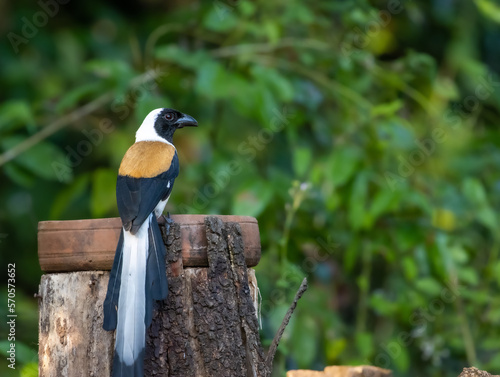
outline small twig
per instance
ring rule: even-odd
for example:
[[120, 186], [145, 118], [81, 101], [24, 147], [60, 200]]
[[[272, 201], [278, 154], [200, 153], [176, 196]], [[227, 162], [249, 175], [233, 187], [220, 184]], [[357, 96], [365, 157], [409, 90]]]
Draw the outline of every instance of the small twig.
[[298, 301], [302, 296], [305, 291], [307, 290], [308, 286], [307, 282], [307, 278], [304, 278], [300, 287], [296, 294], [293, 302], [287, 312], [282, 322], [280, 327], [273, 340], [267, 354], [265, 362], [267, 371], [271, 371], [274, 358], [278, 345], [284, 332], [297, 305]]
[[112, 99], [112, 93], [107, 92], [91, 102], [58, 119], [49, 125], [43, 128], [38, 132], [4, 153], [0, 157], [0, 167], [40, 142], [62, 128], [78, 120], [96, 110], [107, 102]]
[[247, 53], [269, 53], [281, 48], [289, 47], [300, 48], [306, 48], [323, 51], [332, 48], [328, 44], [318, 40], [312, 39], [302, 39], [286, 38], [276, 43], [253, 43], [233, 45], [218, 48], [211, 51], [211, 56], [222, 58], [230, 57]]

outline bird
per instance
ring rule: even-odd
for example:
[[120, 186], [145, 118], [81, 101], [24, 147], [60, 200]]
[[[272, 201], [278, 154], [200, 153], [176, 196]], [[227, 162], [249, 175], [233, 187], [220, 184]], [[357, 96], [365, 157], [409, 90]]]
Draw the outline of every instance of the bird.
[[153, 300], [165, 300], [168, 293], [165, 258], [166, 252], [157, 219], [167, 220], [163, 214], [164, 208], [170, 196], [175, 180], [179, 173], [179, 159], [173, 141], [174, 131], [184, 127], [197, 127], [198, 123], [194, 118], [177, 110], [168, 108], [160, 108], [152, 111], [146, 116], [135, 135], [135, 142], [126, 152], [119, 167], [116, 188], [117, 207], [122, 223], [122, 227], [109, 279], [106, 297], [103, 304], [103, 328], [108, 331], [116, 330], [115, 339], [115, 351], [112, 370], [112, 377], [143, 377], [143, 368], [146, 330], [152, 322]]

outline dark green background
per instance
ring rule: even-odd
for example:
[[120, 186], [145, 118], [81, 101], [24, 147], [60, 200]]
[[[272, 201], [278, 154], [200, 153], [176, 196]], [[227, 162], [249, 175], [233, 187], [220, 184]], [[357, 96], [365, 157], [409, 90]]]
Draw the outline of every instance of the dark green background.
[[[252, 215], [259, 221], [264, 256], [256, 271], [262, 296], [262, 342], [268, 346], [304, 275], [311, 284], [283, 338], [276, 360], [276, 377], [293, 368], [322, 369], [325, 365], [369, 363], [393, 369], [396, 376], [457, 376], [463, 367], [473, 365], [500, 374], [499, 162], [500, 86], [500, 4], [492, 0], [376, 1], [351, 0], [335, 1], [192, 1], [168, 3], [153, 0], [132, 3], [92, 1], [1, 2], [0, 8], [0, 151], [4, 154], [34, 136], [37, 143], [0, 167], [0, 223], [1, 275], [6, 282], [8, 263], [17, 263], [17, 370], [9, 374], [3, 352], [0, 362], [1, 376], [36, 376], [37, 319], [35, 294], [40, 277], [36, 245], [37, 221], [117, 216], [114, 189], [118, 165], [144, 115], [156, 107], [174, 107], [195, 117], [201, 126], [176, 133], [175, 140], [182, 169], [167, 208], [171, 213]], [[0, 329], [6, 334], [6, 285], [0, 291]], [[38, 132], [60, 121], [61, 128], [43, 139]], [[2, 335], [0, 345], [5, 353], [6, 336]], [[87, 103], [95, 110], [86, 114]]]

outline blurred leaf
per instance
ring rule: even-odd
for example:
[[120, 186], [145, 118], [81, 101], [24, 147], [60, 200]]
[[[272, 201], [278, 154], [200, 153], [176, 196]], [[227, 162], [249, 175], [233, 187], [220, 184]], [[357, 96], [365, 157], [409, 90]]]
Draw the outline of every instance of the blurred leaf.
[[312, 155], [311, 150], [307, 147], [296, 147], [293, 156], [293, 163], [295, 172], [297, 177], [304, 177], [306, 172], [310, 165], [312, 159]]
[[121, 60], [99, 59], [93, 59], [85, 63], [85, 69], [99, 77], [104, 78], [111, 78], [115, 79], [119, 81], [126, 79], [127, 81], [135, 75], [129, 64]]
[[226, 32], [236, 27], [238, 23], [237, 15], [234, 10], [233, 6], [224, 1], [216, 0], [213, 4], [203, 21], [203, 25], [209, 30], [220, 32]]
[[[303, 104], [313, 111], [317, 110], [320, 105], [325, 99], [324, 93], [313, 83], [308, 80], [297, 80], [293, 82], [294, 86], [294, 94], [295, 100], [302, 104]], [[329, 126], [330, 125], [329, 121], [325, 119], [319, 114], [313, 119], [314, 123], [323, 123]], [[324, 131], [331, 129], [328, 127], [324, 127]], [[324, 136], [331, 134], [327, 131]]]
[[455, 264], [461, 265], [466, 263], [469, 259], [469, 257], [466, 250], [460, 245], [454, 245], [448, 248], [448, 249]]
[[367, 291], [369, 287], [369, 280], [367, 276], [365, 275], [360, 275], [356, 277], [356, 282], [360, 291]]
[[[407, 347], [401, 345], [397, 338], [394, 338], [388, 343], [387, 348], [388, 352], [392, 357], [392, 359], [397, 370], [404, 372], [408, 371], [410, 364], [410, 356]], [[388, 348], [391, 347], [391, 349]]]
[[388, 211], [392, 209], [397, 207], [399, 203], [399, 192], [390, 190], [386, 188], [383, 188], [378, 191], [370, 205], [368, 212], [370, 215], [370, 223], [375, 222], [379, 216]]
[[464, 267], [458, 270], [458, 277], [460, 281], [464, 283], [468, 286], [477, 286], [479, 282], [479, 277], [477, 273], [474, 268], [468, 267]]
[[304, 278], [304, 271], [300, 269], [300, 267], [292, 263], [288, 262], [281, 266], [282, 271], [284, 271], [279, 278], [275, 283], [276, 287], [281, 289], [284, 291], [288, 291], [294, 289], [299, 286]]
[[35, 124], [34, 117], [30, 107], [26, 102], [19, 100], [11, 100], [0, 105], [0, 133], [5, 134], [13, 131], [20, 128]]
[[374, 38], [372, 42], [366, 47], [376, 55], [380, 55], [389, 53], [395, 49], [397, 44], [396, 39], [393, 34], [389, 30], [385, 29], [381, 29], [378, 33], [377, 38]]
[[36, 179], [30, 172], [18, 165], [14, 162], [8, 162], [4, 167], [4, 171], [10, 179], [11, 179], [16, 183], [21, 186], [28, 187], [32, 186], [35, 183]]
[[57, 71], [60, 77], [65, 77], [66, 75], [77, 80], [81, 74], [81, 68], [85, 58], [85, 47], [81, 42], [76, 34], [69, 29], [59, 30], [54, 37], [54, 42], [58, 51], [59, 57], [59, 66], [57, 67]]
[[105, 80], [108, 85], [112, 83], [112, 87], [116, 87], [119, 91], [124, 92], [128, 89], [130, 83], [136, 74], [130, 64], [122, 60], [106, 59], [94, 59], [85, 63], [85, 69], [100, 78]]
[[478, 8], [484, 16], [488, 18], [497, 23], [500, 23], [500, 6], [494, 2], [490, 0], [474, 0]]
[[329, 162], [330, 167], [331, 177], [334, 183], [339, 186], [343, 184], [349, 180], [354, 173], [358, 165], [359, 161], [359, 157], [360, 153], [357, 149], [349, 146], [339, 146], [334, 148], [334, 149]]
[[201, 94], [213, 99], [222, 98], [230, 98], [236, 96], [240, 96], [240, 89], [244, 88], [246, 84], [242, 77], [236, 74], [228, 72], [220, 63], [214, 61], [206, 60], [198, 67], [197, 71], [196, 90]]
[[63, 219], [63, 214], [71, 208], [71, 206], [77, 199], [82, 197], [87, 190], [89, 186], [90, 179], [89, 174], [81, 174], [72, 182], [62, 190], [60, 191], [52, 205], [50, 214], [49, 218], [53, 220]]
[[136, 107], [136, 111], [135, 111], [137, 119], [141, 122], [149, 113], [152, 109], [173, 107], [173, 106], [170, 100], [163, 96], [154, 96], [150, 93], [146, 93], [137, 103]]
[[238, 8], [237, 6], [238, 12], [239, 10], [242, 15], [248, 16], [252, 16], [255, 12], [257, 7], [256, 6], [252, 1], [244, 0], [241, 1], [238, 1]]
[[353, 237], [347, 248], [344, 259], [344, 266], [345, 270], [349, 272], [353, 270], [355, 264], [358, 260], [359, 255], [360, 247], [359, 237]]
[[438, 208], [433, 211], [432, 218], [432, 225], [443, 230], [447, 231], [451, 231], [455, 229], [455, 217], [452, 211], [442, 208]]
[[253, 65], [251, 69], [252, 77], [259, 82], [261, 88], [264, 87], [268, 87], [272, 91], [273, 95], [278, 97], [281, 101], [288, 102], [293, 98], [294, 94], [294, 89], [292, 85], [287, 78], [281, 75], [277, 70], [266, 67], [259, 65]]
[[[42, 141], [32, 147], [25, 152], [21, 154], [15, 159], [15, 163], [20, 165], [34, 175], [45, 179], [52, 180], [66, 181], [72, 178], [71, 170], [65, 175], [58, 174], [59, 171], [57, 166], [67, 166], [65, 155], [63, 154], [61, 150], [54, 145], [46, 141]], [[25, 140], [24, 138], [19, 136], [12, 136], [10, 137], [6, 137], [0, 140], [1, 147], [5, 150], [9, 150]]]
[[[500, 369], [500, 356], [499, 354], [495, 354], [484, 367], [485, 370], [496, 370]], [[494, 339], [495, 342], [497, 342], [497, 339]], [[498, 346], [496, 346], [496, 349], [498, 349]]]
[[327, 339], [326, 342], [326, 351], [327, 363], [333, 365], [336, 361], [341, 353], [345, 350], [347, 346], [347, 342], [345, 338], [342, 338], [338, 339]]
[[274, 21], [269, 20], [262, 25], [262, 29], [270, 43], [274, 44], [275, 43], [279, 41], [280, 37], [280, 28], [278, 23]]
[[427, 252], [424, 246], [422, 245], [417, 245], [414, 250], [414, 258], [419, 267], [419, 270], [423, 276], [426, 276], [430, 274], [430, 262], [428, 258]]
[[486, 192], [481, 182], [475, 178], [468, 177], [463, 181], [462, 190], [464, 195], [471, 203], [477, 216], [477, 220], [496, 234], [498, 227], [498, 220], [496, 214], [490, 206], [488, 202]]
[[462, 189], [465, 196], [472, 204], [477, 205], [484, 205], [486, 202], [486, 193], [483, 186], [479, 180], [471, 177], [467, 177], [463, 183]]
[[175, 63], [182, 67], [191, 69], [196, 70], [205, 62], [211, 60], [210, 55], [206, 51], [202, 50], [197, 50], [192, 52], [184, 49], [175, 44], [168, 44], [170, 45], [159, 46], [155, 51], [155, 56], [159, 59]]
[[372, 354], [374, 350], [373, 341], [373, 336], [371, 333], [367, 332], [357, 332], [355, 335], [355, 340], [356, 348], [359, 353], [360, 358], [365, 359], [369, 358], [371, 354]]
[[[258, 116], [263, 124], [270, 123], [270, 121], [274, 116], [273, 112], [278, 108], [278, 104], [276, 101], [275, 97], [269, 88], [264, 87], [259, 90], [254, 92], [254, 96], [255, 106], [260, 109]], [[246, 98], [241, 98], [239, 103], [245, 102], [247, 107], [252, 106], [252, 103]]]
[[37, 377], [38, 375], [38, 363], [36, 362], [30, 362], [23, 366], [21, 370], [20, 371], [20, 377]]
[[434, 279], [430, 277], [426, 277], [415, 280], [415, 284], [416, 288], [424, 293], [430, 297], [438, 296], [442, 289], [440, 284]]
[[488, 207], [484, 207], [479, 209], [477, 214], [478, 218], [479, 221], [485, 226], [491, 230], [495, 235], [498, 230], [499, 226], [497, 216], [493, 209]]
[[356, 230], [364, 227], [366, 223], [367, 217], [367, 213], [366, 204], [368, 192], [368, 183], [367, 176], [362, 173], [356, 176], [350, 195], [349, 202], [349, 212], [348, 216], [349, 222], [352, 228]]
[[98, 82], [91, 82], [75, 88], [64, 95], [58, 103], [56, 107], [56, 112], [60, 114], [73, 107], [79, 103], [82, 99], [88, 99], [89, 101], [97, 96], [97, 95], [102, 94], [103, 86]]
[[373, 117], [378, 116], [391, 116], [393, 115], [402, 108], [403, 104], [402, 100], [398, 100], [391, 102], [387, 103], [383, 103], [373, 107], [371, 110], [371, 114]]
[[452, 99], [456, 99], [459, 98], [460, 93], [458, 88], [454, 81], [447, 77], [437, 77], [435, 85], [435, 89], [437, 93], [446, 98]]
[[[270, 312], [270, 314], [268, 318], [270, 322], [270, 326], [273, 333], [277, 332], [282, 322], [282, 321], [288, 310], [288, 305], [282, 304], [281, 303], [277, 304], [273, 303]], [[292, 316], [289, 326], [293, 326], [295, 320]], [[291, 333], [286, 331], [284, 334], [285, 337], [289, 337]], [[283, 294], [283, 292], [278, 292]]]
[[250, 187], [238, 193], [233, 204], [233, 215], [250, 216], [256, 217], [263, 211], [270, 201], [273, 195], [273, 190], [270, 184], [262, 182], [256, 182]]
[[291, 340], [293, 344], [293, 353], [300, 367], [306, 367], [312, 363], [316, 354], [319, 335], [317, 323], [309, 316], [303, 316], [297, 319], [294, 324]]
[[492, 270], [496, 280], [497, 285], [500, 286], [500, 261], [496, 261], [492, 267]]
[[370, 296], [370, 306], [380, 315], [390, 315], [396, 312], [398, 308], [396, 304], [386, 299], [381, 292], [376, 292]]
[[442, 280], [447, 279], [450, 274], [454, 272], [455, 267], [453, 264], [453, 259], [451, 254], [449, 250], [450, 244], [448, 234], [442, 232], [438, 232], [435, 236], [435, 243], [429, 250], [432, 256], [432, 261], [435, 272]]
[[[15, 341], [15, 357], [17, 362], [24, 364], [37, 360], [37, 352], [26, 345], [19, 341]], [[9, 351], [11, 342], [4, 340], [0, 340], [0, 354], [6, 357], [10, 357], [8, 351]]]
[[417, 277], [418, 273], [418, 268], [416, 262], [413, 258], [409, 257], [404, 257], [402, 260], [403, 272], [407, 280], [412, 281]]
[[104, 216], [112, 209], [116, 207], [116, 188], [117, 172], [110, 169], [99, 169], [94, 172], [92, 179], [92, 193], [91, 208], [93, 216], [98, 218]]

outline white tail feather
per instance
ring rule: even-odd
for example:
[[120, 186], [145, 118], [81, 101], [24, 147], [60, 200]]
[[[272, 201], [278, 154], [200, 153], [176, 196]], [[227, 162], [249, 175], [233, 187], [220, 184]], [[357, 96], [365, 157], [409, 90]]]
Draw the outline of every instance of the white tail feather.
[[118, 316], [115, 346], [116, 355], [127, 365], [131, 366], [145, 348], [145, 308], [146, 306], [145, 299], [146, 265], [149, 239], [148, 236], [148, 229], [150, 221], [149, 217], [134, 236], [129, 231], [124, 231], [123, 260], [121, 275], [121, 284], [118, 305]]

